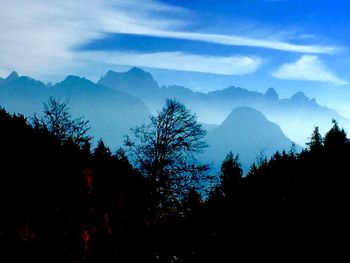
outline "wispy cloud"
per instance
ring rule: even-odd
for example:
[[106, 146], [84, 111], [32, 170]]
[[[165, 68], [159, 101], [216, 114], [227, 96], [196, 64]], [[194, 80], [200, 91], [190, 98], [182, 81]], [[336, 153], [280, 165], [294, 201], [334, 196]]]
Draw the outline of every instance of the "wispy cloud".
[[80, 53], [82, 59], [89, 59], [97, 62], [102, 61], [111, 65], [128, 65], [133, 66], [148, 67], [177, 70], [211, 73], [227, 75], [241, 75], [254, 73], [261, 65], [262, 59], [258, 57], [238, 56], [221, 57], [211, 56], [202, 56], [177, 52], [165, 52], [141, 54], [139, 53], [115, 52], [107, 52], [101, 51], [87, 52], [85, 51]]
[[94, 0], [90, 1], [76, 0], [72, 1], [68, 0], [35, 0], [31, 1], [21, 0], [14, 1], [10, 0], [2, 0], [0, 11], [0, 70], [4, 71], [15, 69], [28, 74], [35, 74], [39, 72], [48, 72], [52, 70], [62, 70], [76, 59], [74, 47], [93, 40], [101, 38], [107, 33], [122, 31], [127, 28], [133, 32], [147, 32], [154, 30], [176, 29], [182, 22], [163, 17], [168, 13], [176, 14], [183, 12], [181, 9], [168, 6], [153, 0], [143, 1], [137, 0], [133, 1], [119, 0]]
[[[336, 52], [337, 47], [316, 45], [299, 45], [277, 40], [265, 39], [233, 35], [225, 35], [193, 32], [189, 32], [185, 30], [191, 22], [191, 13], [187, 10], [169, 5], [156, 0], [92, 0], [88, 1], [82, 0], [30, 0], [2, 0], [0, 11], [0, 72], [6, 72], [16, 69], [22, 73], [37, 76], [47, 72], [66, 73], [68, 67], [79, 64], [80, 54], [76, 47], [95, 40], [103, 38], [108, 34], [120, 33], [199, 41], [231, 46], [247, 46], [294, 52], [324, 54]], [[237, 57], [229, 58], [200, 56], [187, 54], [186, 58], [191, 57], [192, 66], [180, 65], [186, 70], [204, 70], [204, 64], [208, 61], [215, 61], [215, 67], [211, 67], [211, 72], [240, 72], [236, 67], [231, 65], [234, 70], [229, 70], [230, 61], [235, 65], [243, 61], [243, 68], [247, 68], [244, 61], [251, 61], [252, 68], [259, 66], [258, 60], [253, 58], [237, 59]], [[174, 68], [174, 63], [169, 63], [170, 59], [164, 57], [166, 53], [162, 53], [163, 62], [154, 60], [147, 63], [151, 67]], [[180, 62], [185, 61], [184, 54], [174, 53], [167, 53], [175, 59]], [[133, 61], [135, 55], [129, 54], [131, 56], [128, 61]], [[244, 74], [248, 70], [242, 70]]]
[[304, 55], [298, 60], [292, 63], [287, 63], [283, 65], [271, 74], [276, 78], [290, 80], [301, 80], [312, 81], [327, 82], [332, 83], [336, 85], [343, 85], [347, 84], [347, 81], [335, 75], [317, 56], [313, 55]]
[[[160, 31], [153, 31], [155, 32], [140, 33], [143, 35], [148, 35], [160, 37], [165, 37], [179, 39], [191, 40], [200, 41], [219, 44], [223, 45], [234, 46], [242, 46], [264, 48], [283, 51], [294, 52], [299, 53], [322, 54], [332, 54], [338, 51], [340, 48], [333, 46], [309, 45], [302, 45], [294, 44], [277, 40], [265, 39], [261, 39], [241, 36], [229, 35], [212, 34], [196, 33], [182, 32]], [[123, 32], [126, 33], [133, 34], [133, 32]]]

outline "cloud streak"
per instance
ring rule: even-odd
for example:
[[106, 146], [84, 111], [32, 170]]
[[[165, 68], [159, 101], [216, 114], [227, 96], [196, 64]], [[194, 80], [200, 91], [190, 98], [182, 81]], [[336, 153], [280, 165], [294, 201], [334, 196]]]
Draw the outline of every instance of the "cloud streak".
[[228, 75], [241, 75], [254, 73], [262, 64], [262, 59], [258, 57], [238, 56], [221, 57], [211, 56], [202, 56], [177, 52], [163, 52], [142, 54], [138, 53], [114, 52], [95, 51], [93, 52], [85, 51], [80, 53], [81, 59], [90, 60], [97, 62], [104, 62], [113, 65], [124, 65], [144, 67], [150, 67], [164, 69], [179, 70]]
[[326, 66], [317, 56], [311, 55], [304, 55], [298, 60], [292, 63], [287, 63], [283, 65], [271, 74], [276, 78], [288, 80], [302, 80], [311, 81], [326, 82], [331, 83], [337, 85], [342, 85], [349, 84], [345, 80], [337, 76], [328, 68]]
[[[284, 51], [299, 53], [322, 54], [332, 54], [338, 52], [340, 48], [332, 46], [310, 45], [299, 45], [281, 41], [277, 40], [269, 40], [239, 36], [230, 35], [210, 34], [196, 33], [182, 32], [160, 31], [156, 31], [152, 32], [142, 33], [139, 35], [145, 35], [178, 39], [199, 41], [218, 44], [230, 46], [241, 46], [263, 48]], [[124, 32], [122, 33], [135, 34], [130, 31], [128, 32]]]
[[34, 0], [30, 1], [22, 0], [2, 0], [0, 11], [0, 72], [8, 72], [15, 69], [25, 74], [35, 75], [46, 72], [57, 71], [65, 72], [66, 68], [73, 64], [78, 64], [75, 48], [87, 42], [102, 38], [108, 33], [116, 31], [122, 31], [126, 28], [135, 33], [169, 29], [174, 30], [181, 26], [182, 22], [169, 18], [170, 15], [186, 13], [182, 9], [169, 6], [153, 0], [136, 0], [132, 1], [120, 0], [94, 0], [90, 1], [76, 0], [54, 0], [50, 1], [42, 0]]
[[[337, 47], [313, 45], [298, 45], [276, 40], [258, 39], [241, 36], [189, 32], [185, 30], [191, 22], [191, 13], [187, 10], [169, 5], [156, 0], [93, 0], [89, 1], [81, 0], [30, 0], [2, 0], [0, 12], [0, 72], [8, 72], [14, 69], [22, 73], [36, 77], [46, 73], [66, 74], [68, 69], [80, 65], [81, 54], [77, 47], [95, 40], [104, 38], [108, 34], [119, 33], [207, 42], [230, 46], [246, 46], [294, 52], [322, 54], [330, 54], [337, 51]], [[150, 67], [173, 69], [177, 67], [170, 60], [179, 61], [183, 70], [190, 70], [208, 72], [209, 68], [206, 63], [213, 62], [210, 72], [215, 73], [226, 74], [230, 72], [246, 74], [257, 69], [261, 63], [260, 59], [249, 57], [212, 57], [178, 53], [145, 54], [144, 56], [128, 53], [129, 59], [125, 55], [119, 54], [125, 63], [137, 62], [134, 57], [142, 58], [143, 63]], [[144, 61], [144, 58], [164, 58], [163, 62], [158, 60]], [[101, 55], [90, 52], [91, 59]], [[239, 70], [236, 65], [243, 64], [243, 69]], [[82, 58], [86, 59], [87, 53]], [[167, 59], [165, 55], [171, 56]], [[115, 57], [115, 53], [110, 55]], [[189, 57], [193, 61], [188, 61]]]

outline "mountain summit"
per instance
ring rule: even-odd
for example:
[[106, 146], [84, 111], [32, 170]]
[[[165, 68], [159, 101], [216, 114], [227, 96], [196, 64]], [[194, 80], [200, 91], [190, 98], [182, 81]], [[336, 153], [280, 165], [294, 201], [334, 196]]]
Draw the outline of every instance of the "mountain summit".
[[278, 125], [270, 121], [259, 111], [249, 107], [236, 107], [229, 115], [222, 123], [222, 124], [208, 132], [207, 141], [210, 147], [205, 157], [208, 160], [214, 160], [214, 167], [219, 167], [220, 163], [228, 152], [232, 151], [239, 156], [244, 169], [247, 170], [252, 162], [254, 162], [261, 153], [269, 157], [277, 150], [289, 150], [292, 145], [292, 141], [288, 139]]
[[17, 72], [15, 71], [13, 71], [13, 73], [12, 71], [6, 79], [6, 81], [12, 81], [18, 78], [19, 78], [19, 76]]
[[271, 100], [278, 101], [279, 99], [279, 97], [275, 89], [271, 88], [269, 88], [264, 95], [265, 95], [265, 97]]
[[146, 72], [139, 68], [134, 67], [126, 72], [122, 72], [108, 71], [104, 77], [99, 80], [98, 84], [106, 86], [116, 90], [128, 93], [133, 96], [138, 97], [146, 95], [151, 95], [155, 92], [159, 92], [159, 87], [157, 82], [155, 81], [150, 73]]

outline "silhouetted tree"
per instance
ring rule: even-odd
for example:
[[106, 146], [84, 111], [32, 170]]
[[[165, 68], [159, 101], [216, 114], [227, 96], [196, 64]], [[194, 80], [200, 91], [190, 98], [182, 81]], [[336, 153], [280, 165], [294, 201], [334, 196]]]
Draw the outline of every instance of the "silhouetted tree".
[[340, 129], [336, 120], [332, 119], [333, 126], [326, 134], [324, 138], [324, 143], [325, 147], [330, 148], [335, 148], [345, 144], [347, 141], [346, 133], [345, 133], [344, 129]]
[[104, 143], [102, 139], [101, 138], [98, 142], [97, 146], [94, 150], [93, 154], [95, 159], [98, 160], [106, 160], [110, 158], [111, 158], [112, 154], [110, 150]]
[[133, 131], [134, 138], [127, 137], [126, 142], [130, 155], [135, 161], [135, 163], [150, 182], [153, 193], [156, 196], [157, 202], [156, 206], [160, 208], [171, 207], [187, 192], [189, 188], [194, 186], [199, 180], [199, 174], [206, 170], [207, 166], [199, 163], [195, 158], [195, 154], [201, 152], [206, 145], [203, 139], [206, 133], [200, 124], [197, 123], [197, 117], [188, 110], [184, 105], [177, 101], [168, 99], [162, 110], [155, 116], [151, 117], [151, 124], [134, 128]]
[[47, 103], [44, 103], [44, 115], [40, 120], [36, 117], [33, 118], [33, 123], [36, 127], [45, 129], [56, 137], [62, 144], [70, 140], [75, 144], [81, 146], [92, 139], [87, 133], [90, 128], [87, 126], [89, 122], [83, 119], [82, 117], [74, 119], [70, 112], [70, 108], [68, 102], [61, 102], [58, 98], [58, 100], [51, 97]]
[[318, 126], [317, 125], [314, 129], [314, 130], [311, 137], [310, 142], [307, 143], [308, 146], [311, 151], [318, 151], [322, 148], [323, 144], [323, 140], [321, 135], [320, 135]]
[[183, 205], [186, 213], [192, 215], [198, 213], [198, 211], [200, 208], [202, 204], [202, 199], [200, 194], [195, 188], [191, 188], [187, 194], [186, 197], [183, 201]]
[[238, 160], [238, 155], [234, 156], [233, 152], [229, 152], [225, 158], [221, 166], [221, 173], [220, 177], [221, 185], [223, 193], [226, 198], [231, 199], [234, 194], [238, 191], [240, 184], [242, 180], [242, 176], [243, 172], [240, 164]]
[[[238, 262], [243, 256], [245, 260], [281, 259], [286, 256], [298, 259], [305, 257], [349, 258], [350, 212], [350, 179], [349, 174], [350, 144], [344, 130], [334, 121], [333, 126], [325, 136], [324, 145], [319, 130], [315, 128], [307, 148], [297, 155], [292, 151], [276, 153], [269, 159], [263, 156], [256, 161], [246, 176], [243, 176], [238, 157], [229, 152], [222, 164], [219, 182], [205, 199], [192, 182], [192, 170], [181, 169], [182, 160], [190, 160], [184, 168], [200, 164], [186, 157], [196, 153], [201, 147], [187, 153], [188, 146], [182, 144], [188, 137], [183, 134], [184, 128], [169, 116], [175, 114], [165, 107], [159, 114], [162, 118], [154, 117], [154, 126], [143, 127], [136, 138], [148, 138], [142, 141], [130, 142], [132, 150], [144, 157], [139, 164], [140, 172], [129, 163], [127, 155], [121, 149], [114, 155], [101, 139], [91, 153], [89, 144], [78, 145], [70, 139], [63, 142], [44, 126], [37, 125], [35, 129], [23, 115], [11, 115], [0, 108], [0, 158], [1, 162], [0, 199], [0, 261], [7, 262], [9, 258], [16, 262], [205, 262]], [[159, 213], [167, 213], [165, 217], [150, 221], [150, 211], [157, 204]], [[175, 198], [176, 206], [171, 202], [171, 217], [165, 200]], [[175, 115], [180, 123], [193, 115]], [[180, 142], [173, 142], [170, 136], [179, 136]], [[198, 132], [187, 136], [198, 135], [200, 142], [203, 134]], [[178, 156], [182, 157], [180, 164], [176, 163]], [[182, 193], [176, 189], [183, 185]], [[174, 111], [181, 110], [172, 105]], [[150, 197], [151, 190], [156, 193]]]

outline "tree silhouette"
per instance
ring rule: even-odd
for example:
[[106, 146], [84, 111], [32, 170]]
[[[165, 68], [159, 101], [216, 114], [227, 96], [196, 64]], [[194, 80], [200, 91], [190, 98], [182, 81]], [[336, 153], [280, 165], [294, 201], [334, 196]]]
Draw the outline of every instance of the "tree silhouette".
[[50, 133], [54, 135], [62, 144], [70, 140], [75, 144], [81, 146], [88, 142], [92, 139], [87, 133], [90, 128], [86, 125], [90, 122], [83, 119], [82, 117], [74, 119], [73, 118], [70, 112], [70, 108], [68, 102], [61, 102], [60, 99], [55, 99], [51, 97], [47, 103], [44, 103], [44, 115], [40, 120], [35, 116], [33, 119], [33, 123], [37, 128], [46, 129]]
[[197, 213], [201, 206], [202, 202], [201, 196], [199, 192], [194, 188], [191, 188], [187, 194], [184, 200], [183, 201], [183, 205], [186, 213], [187, 211], [187, 213], [192, 215], [196, 213]]
[[157, 198], [157, 205], [159, 208], [172, 207], [190, 188], [199, 183], [199, 175], [208, 168], [200, 163], [195, 159], [195, 154], [201, 152], [206, 145], [203, 139], [206, 133], [200, 124], [197, 123], [196, 115], [192, 114], [184, 105], [177, 101], [167, 99], [164, 108], [155, 116], [151, 116], [151, 124], [133, 128], [133, 138], [128, 136], [125, 143], [131, 156], [137, 166], [148, 179], [154, 194]]
[[319, 151], [323, 145], [323, 140], [321, 135], [320, 135], [318, 126], [317, 125], [314, 129], [314, 130], [311, 137], [310, 142], [307, 143], [308, 146], [311, 151]]
[[344, 129], [340, 129], [337, 121], [333, 119], [332, 121], [333, 125], [333, 126], [326, 134], [324, 138], [324, 143], [325, 147], [332, 149], [333, 147], [333, 149], [342, 145], [346, 145], [344, 144], [347, 143], [347, 138]]
[[232, 199], [232, 197], [238, 189], [242, 180], [242, 176], [243, 172], [240, 164], [238, 160], [238, 155], [234, 156], [233, 152], [229, 152], [225, 158], [221, 166], [221, 174], [220, 176], [221, 186], [224, 196], [228, 199]]
[[[144, 140], [129, 141], [129, 149], [146, 158], [134, 163], [141, 169], [135, 169], [124, 152], [120, 149], [114, 155], [101, 139], [94, 150], [90, 151], [89, 144], [77, 145], [70, 139], [64, 142], [45, 126], [33, 127], [23, 115], [11, 115], [0, 108], [1, 181], [0, 188], [0, 243], [1, 251], [0, 260], [6, 262], [9, 257], [15, 262], [185, 262], [232, 262], [241, 258], [259, 260], [289, 257], [299, 259], [303, 257], [318, 258], [349, 258], [350, 212], [350, 179], [349, 175], [350, 143], [344, 130], [333, 120], [333, 126], [324, 137], [324, 141], [316, 126], [306, 149], [295, 155], [293, 151], [276, 153], [269, 159], [261, 157], [244, 177], [237, 157], [231, 151], [222, 162], [219, 184], [206, 196], [194, 186], [191, 166], [201, 166], [194, 158], [185, 159], [201, 150], [200, 143], [188, 153], [188, 146], [177, 147], [171, 136], [180, 138], [179, 146], [192, 135], [202, 142], [202, 132], [182, 133], [192, 124], [201, 130], [189, 112], [175, 101], [168, 101], [163, 110], [155, 117], [149, 126], [144, 126], [134, 138], [148, 138]], [[179, 156], [188, 162], [182, 170], [176, 160]], [[185, 185], [181, 192], [176, 192], [179, 185]], [[186, 129], [180, 125], [187, 120]], [[165, 203], [173, 198], [173, 202]]]
[[107, 159], [111, 158], [112, 154], [110, 150], [105, 144], [101, 138], [98, 142], [97, 147], [94, 149], [93, 154], [94, 158], [97, 160], [109, 160]]

